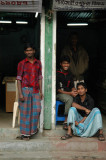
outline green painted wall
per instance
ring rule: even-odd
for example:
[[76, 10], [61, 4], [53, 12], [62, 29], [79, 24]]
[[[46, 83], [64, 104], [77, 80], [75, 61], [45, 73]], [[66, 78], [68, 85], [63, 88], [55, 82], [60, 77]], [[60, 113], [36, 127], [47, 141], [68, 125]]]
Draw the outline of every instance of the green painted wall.
[[53, 22], [52, 18], [50, 22], [46, 16], [45, 18], [45, 66], [44, 81], [44, 107], [45, 105], [44, 112], [44, 129], [51, 129], [52, 111], [52, 32], [53, 26]]

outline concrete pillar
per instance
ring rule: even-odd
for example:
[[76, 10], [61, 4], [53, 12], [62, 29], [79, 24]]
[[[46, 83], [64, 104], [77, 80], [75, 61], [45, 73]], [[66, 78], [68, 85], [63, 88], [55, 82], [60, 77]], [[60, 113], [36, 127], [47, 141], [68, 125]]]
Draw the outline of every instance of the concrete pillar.
[[44, 129], [51, 129], [52, 127], [52, 42], [53, 26], [53, 19], [49, 20], [48, 19], [48, 18], [45, 13], [45, 63], [44, 78]]
[[56, 91], [55, 93], [56, 85], [56, 12], [53, 12], [52, 17], [51, 19], [48, 19], [48, 14], [44, 12], [46, 11], [43, 8], [41, 18], [41, 36], [40, 40], [41, 44], [41, 59], [42, 65], [43, 83], [43, 88], [44, 98], [42, 102], [42, 110], [40, 118], [40, 130], [42, 133], [43, 129], [55, 129], [55, 113], [56, 95]]

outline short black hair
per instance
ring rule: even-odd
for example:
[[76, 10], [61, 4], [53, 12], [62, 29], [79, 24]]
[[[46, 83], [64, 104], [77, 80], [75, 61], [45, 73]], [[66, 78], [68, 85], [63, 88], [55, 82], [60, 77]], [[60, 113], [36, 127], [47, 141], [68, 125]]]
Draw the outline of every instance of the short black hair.
[[35, 48], [33, 44], [28, 42], [29, 43], [25, 43], [24, 48], [25, 51], [28, 47], [29, 48], [35, 49]]
[[86, 90], [87, 88], [87, 86], [85, 82], [81, 82], [77, 83], [77, 90], [79, 86], [82, 85]]
[[60, 64], [61, 63], [64, 61], [68, 61], [66, 62], [70, 63], [70, 59], [69, 56], [62, 56], [60, 60]]

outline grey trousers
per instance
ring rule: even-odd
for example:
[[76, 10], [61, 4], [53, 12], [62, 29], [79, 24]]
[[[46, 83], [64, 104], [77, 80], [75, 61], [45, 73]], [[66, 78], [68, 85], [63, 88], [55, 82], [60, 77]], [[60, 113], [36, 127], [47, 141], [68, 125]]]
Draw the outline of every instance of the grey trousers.
[[71, 106], [73, 101], [73, 97], [69, 95], [65, 94], [57, 94], [56, 99], [60, 101], [65, 103], [65, 111], [64, 115], [66, 115], [67, 117], [69, 109]]

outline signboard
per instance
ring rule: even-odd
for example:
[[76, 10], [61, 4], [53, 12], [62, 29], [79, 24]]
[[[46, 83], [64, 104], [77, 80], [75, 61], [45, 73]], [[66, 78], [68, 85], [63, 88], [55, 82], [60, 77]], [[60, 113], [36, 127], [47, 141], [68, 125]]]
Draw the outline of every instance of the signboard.
[[37, 12], [41, 13], [42, 9], [42, 0], [0, 0], [0, 11], [3, 12], [33, 12], [33, 13]]
[[106, 9], [106, 0], [53, 0], [53, 10], [62, 11], [78, 10], [82, 10], [97, 9]]

